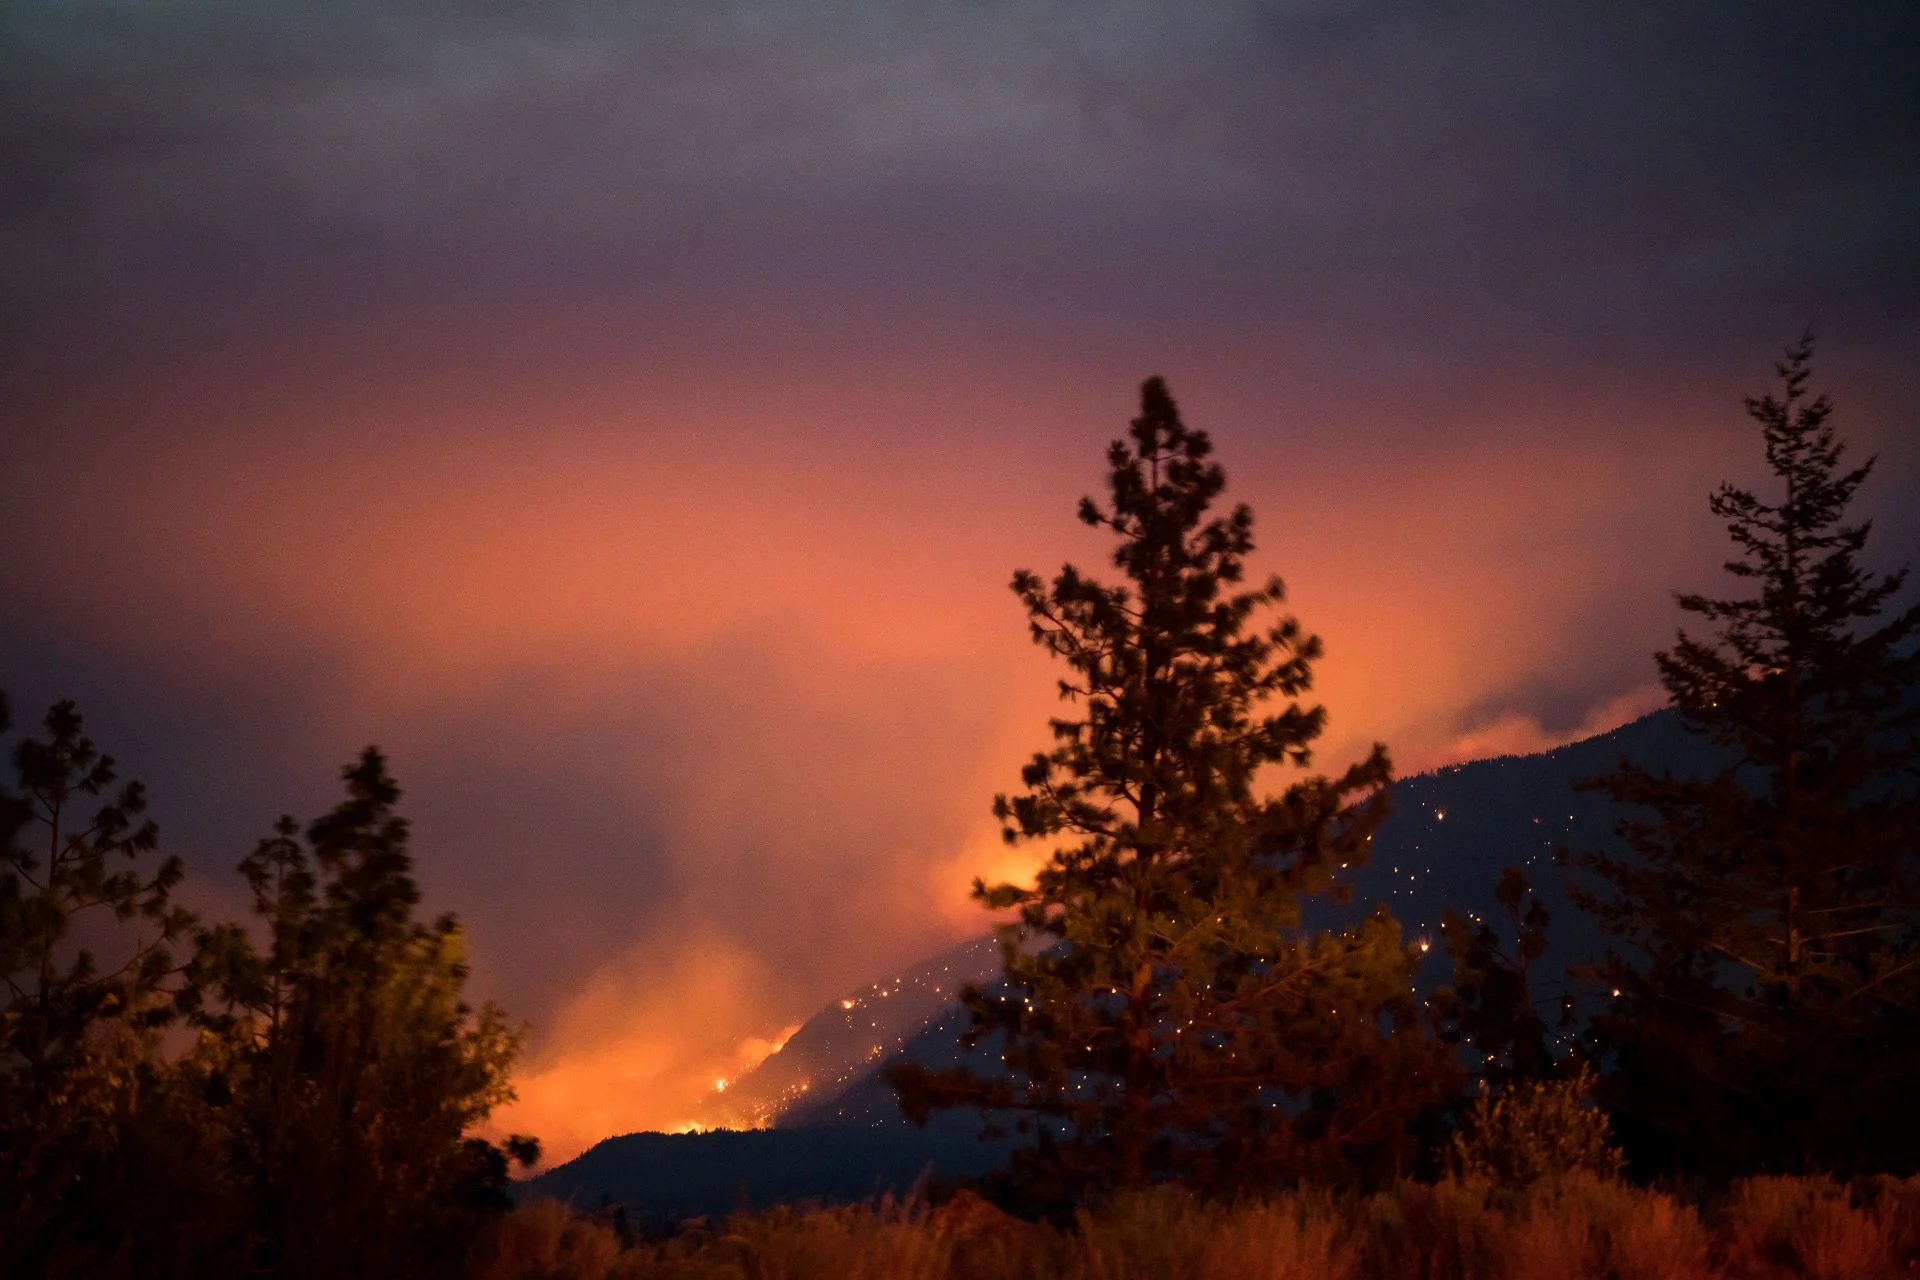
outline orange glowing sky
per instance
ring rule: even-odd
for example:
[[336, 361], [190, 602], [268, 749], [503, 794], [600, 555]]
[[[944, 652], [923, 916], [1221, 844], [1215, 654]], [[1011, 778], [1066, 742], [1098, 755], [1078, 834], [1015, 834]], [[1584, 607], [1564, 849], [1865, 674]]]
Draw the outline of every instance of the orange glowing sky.
[[[469, 923], [477, 988], [533, 1024], [518, 1107], [503, 1118], [563, 1156], [608, 1133], [694, 1121], [703, 1094], [828, 1000], [982, 929], [965, 886], [1007, 863], [987, 810], [1043, 738], [1054, 678], [1005, 586], [1014, 567], [1102, 566], [1104, 548], [1071, 518], [1147, 374], [1165, 374], [1192, 424], [1208, 430], [1300, 618], [1325, 639], [1326, 766], [1385, 740], [1403, 772], [1596, 732], [1655, 704], [1650, 651], [1671, 637], [1671, 590], [1709, 586], [1721, 552], [1703, 497], [1719, 480], [1760, 478], [1740, 400], [1812, 315], [1843, 432], [1882, 461], [1868, 500], [1889, 563], [1920, 547], [1910, 496], [1920, 478], [1920, 120], [1904, 86], [1914, 23], [1868, 8], [1732, 42], [1739, 6], [1603, 22], [1466, 6], [1445, 22], [1356, 8], [1346, 21], [1230, 4], [1179, 16], [1133, 6], [1093, 29], [1066, 6], [980, 6], [966, 28], [899, 6], [718, 6], [629, 15], [560, 3], [498, 14], [427, 4], [406, 24], [374, 6], [286, 49], [291, 8], [123, 16], [113, 30], [41, 13], [0, 39], [0, 175], [0, 389], [11, 406], [0, 489], [0, 683], [23, 709], [69, 693], [154, 800], [198, 903], [238, 911], [232, 865], [279, 812], [319, 812], [341, 761], [377, 741], [405, 787], [427, 899]], [[1843, 93], [1779, 74], [1796, 57], [1845, 72]]]

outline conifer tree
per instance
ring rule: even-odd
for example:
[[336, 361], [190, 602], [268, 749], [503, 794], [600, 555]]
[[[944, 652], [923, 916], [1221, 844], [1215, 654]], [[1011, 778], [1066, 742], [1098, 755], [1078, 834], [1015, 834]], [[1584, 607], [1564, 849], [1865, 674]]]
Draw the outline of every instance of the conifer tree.
[[[180, 987], [177, 955], [194, 920], [171, 896], [183, 873], [177, 857], [154, 859], [158, 830], [144, 815], [146, 796], [139, 782], [120, 783], [113, 758], [94, 745], [73, 702], [60, 701], [46, 713], [43, 738], [24, 738], [13, 750], [14, 788], [0, 787], [0, 1131], [0, 1273], [30, 1276], [65, 1267], [89, 1267], [113, 1248], [131, 1208], [115, 1194], [124, 1187], [126, 1119], [155, 1076], [155, 1033], [175, 1019]], [[0, 698], [0, 731], [6, 728], [6, 703]]]
[[[51, 707], [44, 720], [46, 739], [24, 739], [13, 753], [19, 790], [0, 796], [0, 843], [6, 858], [0, 873], [0, 972], [8, 983], [4, 1045], [7, 1067], [46, 1083], [88, 1048], [89, 1034], [106, 1018], [145, 1026], [162, 1025], [173, 1013], [166, 981], [175, 973], [174, 952], [194, 921], [170, 896], [184, 873], [178, 857], [167, 857], [149, 869], [137, 864], [157, 847], [157, 828], [145, 815], [145, 790], [138, 781], [118, 785], [115, 762], [85, 735], [82, 717], [70, 700]], [[91, 914], [146, 926], [103, 971], [93, 948], [78, 944], [74, 928]], [[85, 800], [99, 798], [93, 813], [75, 812]]]
[[1321, 643], [1277, 610], [1285, 598], [1279, 579], [1242, 589], [1243, 563], [1254, 547], [1252, 511], [1213, 512], [1226, 484], [1206, 433], [1186, 428], [1162, 381], [1148, 380], [1128, 439], [1110, 446], [1109, 502], [1081, 501], [1079, 519], [1112, 534], [1123, 585], [1105, 585], [1066, 565], [1050, 585], [1022, 570], [1011, 584], [1028, 611], [1033, 639], [1070, 668], [1059, 693], [1082, 714], [1052, 721], [1053, 746], [1024, 767], [1025, 792], [994, 801], [1007, 840], [1054, 844], [1032, 886], [975, 882], [976, 899], [1015, 917], [1002, 928], [1006, 977], [967, 994], [968, 1045], [999, 1044], [1004, 1074], [894, 1064], [888, 1072], [908, 1116], [923, 1122], [935, 1109], [977, 1105], [1040, 1138], [1026, 1158], [1040, 1194], [1079, 1195], [1171, 1177], [1209, 1188], [1264, 1184], [1290, 1177], [1389, 1174], [1410, 1157], [1409, 1119], [1450, 1090], [1455, 1072], [1449, 1053], [1422, 1030], [1411, 988], [1415, 957], [1384, 908], [1351, 929], [1313, 933], [1302, 927], [1302, 899], [1338, 892], [1338, 870], [1364, 863], [1372, 830], [1385, 814], [1390, 764], [1383, 746], [1336, 777], [1300, 777], [1278, 797], [1258, 793], [1264, 768], [1308, 765], [1325, 712], [1301, 705]]
[[1547, 1018], [1550, 1010], [1561, 1030], [1572, 1027], [1574, 1010], [1570, 996], [1551, 1000], [1535, 990], [1535, 966], [1545, 954], [1550, 914], [1520, 867], [1504, 867], [1493, 896], [1504, 915], [1513, 940], [1509, 950], [1490, 921], [1447, 908], [1441, 925], [1453, 971], [1452, 984], [1435, 992], [1432, 1015], [1444, 1040], [1471, 1049], [1474, 1075], [1484, 1087], [1499, 1089], [1524, 1081], [1538, 1081], [1559, 1075], [1566, 1065], [1555, 1051], [1556, 1036]]
[[[348, 800], [304, 831], [289, 818], [241, 864], [266, 940], [262, 950], [239, 925], [201, 926], [172, 899], [182, 873], [178, 858], [149, 862], [158, 840], [139, 783], [119, 784], [113, 760], [93, 746], [71, 702], [48, 712], [45, 738], [22, 741], [13, 755], [18, 784], [0, 790], [0, 1141], [0, 1273], [10, 1276], [231, 1275], [410, 1277], [459, 1274], [479, 1221], [504, 1207], [509, 1161], [537, 1158], [531, 1139], [494, 1144], [468, 1134], [505, 1097], [518, 1036], [495, 1007], [471, 1010], [461, 997], [466, 974], [459, 927], [451, 916], [422, 922], [398, 788], [373, 750], [345, 771]], [[165, 1053], [158, 1033], [186, 1018], [202, 1033], [190, 1052]]]
[[1634, 954], [1612, 954], [1594, 971], [1612, 1003], [1593, 1028], [1612, 1065], [1604, 1087], [1630, 1155], [1645, 1168], [1689, 1168], [1715, 1173], [1915, 1169], [1920, 1159], [1920, 841], [1920, 605], [1893, 610], [1905, 571], [1879, 576], [1862, 565], [1870, 527], [1847, 512], [1874, 463], [1847, 466], [1826, 396], [1808, 397], [1810, 342], [1803, 339], [1778, 365], [1779, 390], [1748, 401], [1777, 488], [1771, 500], [1728, 483], [1710, 498], [1738, 552], [1725, 566], [1745, 595], [1679, 595], [1679, 606], [1712, 628], [1706, 637], [1686, 633], [1657, 658], [1661, 678], [1685, 726], [1725, 751], [1728, 764], [1709, 776], [1679, 776], [1623, 765], [1598, 783], [1630, 812], [1622, 827], [1633, 855], [1582, 859], [1605, 883], [1580, 899]]
[[508, 1074], [519, 1037], [492, 1004], [473, 1011], [461, 996], [466, 976], [461, 931], [453, 916], [419, 921], [407, 822], [394, 811], [400, 793], [379, 753], [371, 748], [343, 772], [349, 796], [304, 832], [286, 817], [241, 865], [266, 935], [266, 948], [257, 953], [237, 928], [207, 934], [201, 956], [208, 982], [219, 981], [227, 1012], [201, 1020], [224, 1033], [196, 1062], [229, 1101], [236, 1166], [250, 1197], [254, 1263], [279, 1276], [456, 1274], [479, 1214], [503, 1205], [508, 1159], [536, 1159], [536, 1144], [518, 1137], [499, 1147], [467, 1133], [510, 1093]]

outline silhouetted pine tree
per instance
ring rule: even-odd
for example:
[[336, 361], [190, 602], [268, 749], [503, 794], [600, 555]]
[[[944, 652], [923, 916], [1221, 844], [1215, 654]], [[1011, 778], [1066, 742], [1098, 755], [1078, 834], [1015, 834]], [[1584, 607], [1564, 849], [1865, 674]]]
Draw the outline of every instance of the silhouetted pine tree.
[[[44, 718], [45, 737], [18, 742], [13, 757], [16, 787], [0, 790], [0, 1161], [0, 1273], [23, 1276], [96, 1272], [124, 1245], [126, 1227], [140, 1212], [121, 1195], [132, 1186], [125, 1153], [129, 1118], [159, 1083], [155, 1035], [176, 1016], [178, 950], [194, 919], [171, 899], [182, 872], [178, 858], [151, 859], [158, 838], [139, 782], [118, 783], [114, 762], [88, 738], [75, 705], [63, 700]], [[6, 729], [5, 702], [0, 699], [0, 730]]]
[[[136, 863], [157, 847], [157, 829], [142, 816], [147, 802], [140, 782], [118, 786], [114, 761], [84, 735], [82, 718], [71, 701], [56, 704], [45, 717], [46, 740], [24, 739], [13, 753], [19, 790], [0, 796], [0, 845], [7, 859], [0, 875], [0, 968], [9, 988], [4, 1025], [7, 1067], [45, 1083], [88, 1049], [89, 1035], [103, 1019], [117, 1018], [141, 1025], [162, 1025], [172, 1014], [166, 983], [175, 971], [173, 949], [192, 926], [192, 915], [171, 902], [171, 893], [183, 874], [179, 858], [169, 857], [147, 870]], [[148, 926], [102, 971], [93, 948], [78, 944], [74, 927], [91, 912], [108, 919], [139, 921]], [[91, 814], [75, 811], [82, 798], [104, 797]]]
[[908, 1115], [923, 1121], [933, 1109], [970, 1105], [1013, 1116], [1044, 1139], [1027, 1160], [1042, 1193], [1077, 1194], [1171, 1177], [1208, 1187], [1260, 1184], [1303, 1174], [1340, 1178], [1395, 1171], [1413, 1153], [1408, 1121], [1451, 1089], [1458, 1075], [1448, 1051], [1423, 1030], [1411, 989], [1415, 957], [1384, 908], [1348, 931], [1309, 933], [1300, 924], [1303, 897], [1335, 891], [1338, 869], [1364, 863], [1372, 830], [1385, 814], [1390, 765], [1383, 746], [1336, 778], [1306, 776], [1277, 797], [1256, 795], [1257, 774], [1268, 765], [1307, 766], [1325, 712], [1299, 705], [1321, 645], [1288, 616], [1258, 620], [1284, 600], [1280, 580], [1237, 590], [1254, 539], [1250, 509], [1210, 514], [1226, 483], [1206, 433], [1187, 429], [1160, 379], [1149, 380], [1128, 440], [1111, 445], [1108, 506], [1083, 498], [1079, 518], [1113, 533], [1124, 586], [1105, 586], [1067, 565], [1049, 586], [1026, 570], [1013, 578], [1036, 641], [1072, 668], [1059, 690], [1085, 714], [1052, 722], [1055, 745], [1024, 768], [1025, 794], [995, 800], [1007, 841], [1059, 840], [1032, 887], [975, 883], [975, 896], [991, 909], [1018, 911], [1004, 930], [1005, 981], [966, 993], [972, 1045], [1000, 1036], [1006, 1076], [896, 1064], [888, 1072]]
[[[304, 833], [288, 818], [241, 866], [267, 937], [264, 953], [238, 925], [201, 928], [171, 898], [182, 874], [178, 858], [147, 865], [158, 840], [139, 783], [117, 786], [114, 765], [85, 735], [74, 705], [60, 702], [45, 717], [46, 738], [24, 740], [13, 753], [17, 784], [0, 792], [0, 1152], [0, 1273], [9, 1276], [455, 1276], [480, 1220], [504, 1206], [508, 1161], [535, 1157], [530, 1139], [496, 1145], [467, 1134], [504, 1097], [517, 1037], [491, 1005], [475, 1013], [460, 999], [466, 973], [453, 917], [422, 923], [396, 786], [373, 750], [345, 772], [350, 798]], [[165, 1054], [159, 1033], [186, 1016], [203, 1034], [190, 1052]]]
[[492, 1004], [474, 1012], [461, 998], [466, 975], [460, 930], [452, 916], [419, 921], [407, 822], [393, 811], [400, 793], [379, 753], [371, 749], [343, 773], [349, 797], [304, 833], [288, 818], [241, 864], [267, 937], [261, 954], [233, 928], [208, 933], [200, 962], [228, 1000], [225, 1016], [202, 1016], [221, 1036], [206, 1045], [194, 1064], [226, 1098], [239, 1180], [248, 1189], [252, 1263], [279, 1277], [457, 1275], [479, 1216], [503, 1205], [508, 1158], [534, 1159], [535, 1144], [517, 1137], [501, 1148], [466, 1134], [511, 1094], [507, 1075], [519, 1038]]
[[1494, 899], [1506, 916], [1514, 940], [1509, 951], [1489, 921], [1471, 918], [1450, 907], [1443, 912], [1442, 929], [1453, 971], [1452, 984], [1434, 993], [1434, 1018], [1445, 1040], [1470, 1047], [1469, 1071], [1488, 1087], [1499, 1089], [1521, 1081], [1538, 1081], [1558, 1075], [1564, 1065], [1547, 1015], [1564, 1030], [1572, 1026], [1572, 1003], [1565, 997], [1549, 997], [1535, 990], [1534, 966], [1546, 952], [1550, 915], [1521, 869], [1507, 866], [1495, 886]]
[[1603, 1087], [1630, 1155], [1644, 1168], [1689, 1168], [1722, 1175], [1748, 1171], [1915, 1169], [1920, 1157], [1920, 827], [1919, 606], [1888, 613], [1905, 573], [1877, 576], [1860, 566], [1869, 525], [1848, 522], [1847, 509], [1873, 465], [1845, 466], [1826, 397], [1807, 398], [1810, 343], [1801, 341], [1778, 368], [1780, 391], [1748, 401], [1779, 489], [1775, 502], [1726, 484], [1710, 500], [1739, 551], [1726, 568], [1751, 594], [1726, 599], [1682, 594], [1679, 604], [1713, 628], [1706, 639], [1681, 632], [1674, 648], [1657, 656], [1662, 679], [1685, 725], [1729, 752], [1734, 761], [1710, 778], [1657, 774], [1626, 764], [1598, 783], [1631, 812], [1622, 827], [1634, 856], [1582, 859], [1610, 888], [1581, 900], [1636, 956], [1611, 955], [1595, 974], [1615, 998], [1593, 1028], [1612, 1065]]

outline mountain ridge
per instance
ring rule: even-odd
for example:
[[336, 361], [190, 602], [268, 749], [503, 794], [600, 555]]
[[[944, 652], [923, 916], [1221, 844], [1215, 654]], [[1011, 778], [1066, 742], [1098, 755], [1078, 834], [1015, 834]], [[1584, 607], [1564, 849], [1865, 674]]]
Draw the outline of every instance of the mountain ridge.
[[[989, 980], [998, 970], [998, 942], [990, 933], [828, 1004], [765, 1061], [725, 1089], [765, 1135], [744, 1143], [712, 1133], [713, 1144], [661, 1144], [645, 1133], [606, 1139], [576, 1159], [521, 1184], [523, 1192], [596, 1203], [613, 1200], [650, 1214], [713, 1213], [734, 1206], [716, 1199], [724, 1177], [738, 1203], [772, 1203], [783, 1198], [859, 1199], [879, 1191], [903, 1191], [926, 1172], [949, 1178], [985, 1173], [1011, 1149], [1011, 1142], [979, 1143], [977, 1117], [950, 1113], [922, 1130], [907, 1126], [878, 1069], [894, 1053], [933, 1065], [994, 1062], [991, 1043], [966, 1053], [957, 1044], [966, 1016], [954, 1001], [961, 982]], [[1395, 781], [1390, 791], [1391, 814], [1377, 830], [1368, 863], [1343, 879], [1351, 894], [1345, 905], [1316, 901], [1303, 924], [1310, 928], [1339, 927], [1385, 902], [1411, 937], [1432, 940], [1417, 981], [1429, 991], [1449, 972], [1439, 937], [1440, 912], [1448, 905], [1474, 918], [1493, 914], [1492, 890], [1505, 866], [1521, 867], [1553, 917], [1547, 954], [1539, 963], [1542, 993], [1551, 992], [1568, 963], [1598, 955], [1602, 937], [1566, 896], [1570, 871], [1556, 859], [1559, 852], [1621, 851], [1618, 810], [1604, 793], [1578, 785], [1630, 759], [1648, 768], [1686, 773], [1713, 769], [1725, 756], [1686, 730], [1672, 711], [1663, 709], [1598, 735], [1535, 754], [1511, 754], [1445, 766]]]

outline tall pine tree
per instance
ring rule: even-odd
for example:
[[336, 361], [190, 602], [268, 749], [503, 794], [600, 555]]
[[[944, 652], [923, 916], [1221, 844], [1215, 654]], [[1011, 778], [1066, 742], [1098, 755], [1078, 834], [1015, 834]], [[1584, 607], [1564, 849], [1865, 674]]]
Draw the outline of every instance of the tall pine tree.
[[[509, 1161], [534, 1159], [536, 1144], [517, 1137], [499, 1145], [468, 1135], [506, 1097], [518, 1036], [495, 1007], [468, 1008], [461, 932], [451, 915], [423, 922], [397, 787], [372, 749], [344, 772], [348, 799], [304, 831], [288, 818], [239, 867], [252, 891], [265, 951], [238, 925], [202, 926], [172, 899], [182, 873], [178, 858], [152, 859], [157, 840], [139, 783], [118, 783], [114, 762], [88, 739], [74, 705], [62, 701], [45, 717], [45, 738], [21, 741], [13, 754], [17, 784], [0, 787], [0, 1164], [0, 1273], [9, 1276], [424, 1276], [461, 1274], [477, 1226], [505, 1207]], [[202, 1033], [188, 1052], [163, 1053], [183, 1017]]]
[[1920, 606], [1891, 609], [1905, 574], [1876, 575], [1861, 565], [1870, 527], [1847, 513], [1873, 462], [1848, 467], [1826, 396], [1808, 397], [1810, 343], [1803, 339], [1778, 366], [1779, 390], [1748, 401], [1776, 487], [1773, 501], [1728, 484], [1710, 499], [1738, 551], [1725, 568], [1748, 593], [1725, 598], [1682, 594], [1678, 604], [1712, 628], [1705, 638], [1685, 633], [1657, 659], [1662, 680], [1685, 725], [1725, 751], [1729, 763], [1711, 776], [1677, 776], [1624, 765], [1598, 783], [1632, 814], [1622, 827], [1633, 854], [1582, 860], [1606, 885], [1582, 900], [1634, 955], [1611, 954], [1596, 972], [1614, 1000], [1593, 1028], [1612, 1065], [1604, 1089], [1630, 1153], [1642, 1166], [1710, 1173], [1920, 1168], [1920, 857], [1920, 645]]
[[224, 1013], [202, 1011], [202, 1021], [215, 1031], [194, 1062], [221, 1094], [253, 1236], [244, 1245], [251, 1265], [279, 1277], [458, 1275], [476, 1223], [504, 1206], [509, 1156], [531, 1162], [538, 1146], [517, 1136], [501, 1146], [467, 1135], [512, 1094], [508, 1075], [520, 1038], [496, 1006], [471, 1009], [462, 996], [467, 973], [461, 929], [452, 915], [421, 921], [406, 820], [395, 811], [400, 792], [379, 752], [370, 748], [342, 773], [348, 797], [304, 832], [288, 817], [241, 864], [267, 946], [259, 953], [236, 927], [207, 933], [201, 955], [204, 982], [223, 997]]
[[[181, 960], [195, 918], [172, 899], [183, 872], [178, 857], [156, 857], [157, 835], [140, 782], [119, 782], [114, 761], [88, 737], [75, 704], [62, 700], [46, 712], [43, 738], [25, 738], [13, 749], [14, 788], [0, 787], [0, 1111], [0, 1274], [27, 1276], [100, 1270], [121, 1244], [125, 1227], [140, 1211], [124, 1199], [130, 1173], [129, 1118], [155, 1089], [159, 1032], [176, 1018]], [[7, 729], [6, 702], [0, 697], [0, 731]]]
[[1042, 840], [1054, 845], [1032, 886], [975, 882], [976, 899], [1015, 918], [1003, 927], [1005, 980], [967, 993], [968, 1044], [999, 1043], [1004, 1073], [896, 1064], [889, 1073], [908, 1115], [923, 1120], [935, 1109], [974, 1105], [1040, 1136], [1026, 1160], [1043, 1194], [1078, 1195], [1169, 1178], [1207, 1187], [1268, 1184], [1288, 1177], [1390, 1175], [1413, 1155], [1408, 1122], [1452, 1088], [1456, 1072], [1448, 1052], [1422, 1030], [1411, 988], [1415, 957], [1384, 908], [1350, 930], [1310, 932], [1302, 926], [1302, 899], [1337, 891], [1338, 870], [1365, 862], [1372, 831], [1385, 814], [1390, 765], [1383, 746], [1336, 778], [1304, 776], [1276, 797], [1256, 791], [1264, 768], [1308, 765], [1324, 710], [1301, 705], [1321, 643], [1284, 614], [1280, 580], [1242, 590], [1243, 562], [1254, 547], [1252, 511], [1212, 512], [1226, 484], [1206, 433], [1187, 429], [1161, 380], [1147, 381], [1129, 439], [1110, 446], [1109, 503], [1081, 500], [1080, 520], [1112, 534], [1123, 585], [1103, 585], [1067, 565], [1049, 585], [1025, 570], [1013, 577], [1035, 641], [1069, 666], [1059, 692], [1081, 715], [1052, 721], [1053, 745], [1023, 769], [1024, 793], [995, 799], [1007, 841]]

